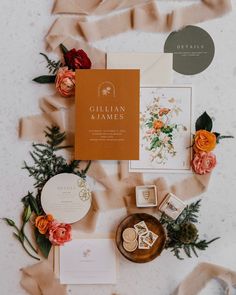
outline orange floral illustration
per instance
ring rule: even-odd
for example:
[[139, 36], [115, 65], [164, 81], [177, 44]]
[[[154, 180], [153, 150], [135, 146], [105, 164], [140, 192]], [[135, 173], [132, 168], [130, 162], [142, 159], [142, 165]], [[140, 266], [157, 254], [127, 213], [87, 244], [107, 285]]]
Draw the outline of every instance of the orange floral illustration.
[[159, 120], [155, 120], [153, 123], [154, 130], [155, 129], [161, 129], [164, 125], [164, 123], [163, 122]]
[[151, 103], [147, 105], [145, 110], [142, 114], [141, 119], [141, 126], [144, 142], [145, 150], [149, 152], [150, 161], [162, 164], [166, 163], [170, 157], [174, 157], [177, 153], [174, 145], [176, 136], [187, 130], [187, 129], [184, 125], [176, 123], [176, 120], [182, 110], [178, 105], [175, 99], [169, 99], [166, 103], [170, 105], [170, 108], [164, 107], [161, 103], [159, 97], [154, 97]]
[[159, 116], [167, 115], [170, 111], [170, 109], [168, 108], [161, 108], [159, 112]]

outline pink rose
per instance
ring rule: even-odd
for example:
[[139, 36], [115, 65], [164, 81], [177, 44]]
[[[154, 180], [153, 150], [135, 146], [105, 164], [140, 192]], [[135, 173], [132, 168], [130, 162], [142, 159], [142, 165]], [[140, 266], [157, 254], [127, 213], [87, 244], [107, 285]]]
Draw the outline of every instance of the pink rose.
[[200, 175], [208, 173], [212, 171], [212, 170], [216, 165], [216, 157], [213, 153], [209, 152], [197, 152], [199, 153], [195, 153], [194, 156], [192, 163], [192, 167], [195, 173], [200, 174]]
[[64, 243], [69, 241], [72, 239], [71, 234], [71, 225], [69, 224], [60, 223], [55, 221], [53, 221], [50, 226], [48, 230], [49, 239], [53, 246], [60, 246], [64, 245]]
[[64, 97], [69, 97], [75, 94], [75, 72], [72, 71], [67, 68], [69, 67], [62, 67], [58, 70], [55, 82], [57, 91]]

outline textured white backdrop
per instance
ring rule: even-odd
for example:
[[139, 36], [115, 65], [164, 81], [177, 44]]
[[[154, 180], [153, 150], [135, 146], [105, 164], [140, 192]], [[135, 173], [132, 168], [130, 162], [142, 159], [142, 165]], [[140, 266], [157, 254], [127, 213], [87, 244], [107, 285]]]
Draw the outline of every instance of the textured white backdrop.
[[[38, 100], [41, 96], [52, 92], [51, 87], [38, 85], [32, 83], [30, 79], [45, 72], [44, 64], [37, 52], [44, 51], [44, 37], [50, 25], [55, 17], [50, 15], [53, 0], [1, 0], [0, 5], [0, 74], [0, 103], [0, 137], [1, 141], [0, 154], [0, 217], [7, 216], [12, 218], [19, 217], [21, 210], [20, 198], [32, 187], [32, 179], [28, 178], [26, 172], [21, 169], [23, 160], [28, 158], [30, 143], [21, 141], [17, 137], [19, 117], [39, 113]], [[200, 261], [208, 261], [236, 269], [236, 231], [236, 140], [224, 140], [217, 149], [218, 165], [214, 173], [208, 192], [204, 194], [202, 204], [200, 229], [202, 233], [207, 233], [203, 237], [209, 239], [216, 236], [222, 237], [205, 252], [199, 254], [199, 259], [193, 258], [179, 261], [168, 252], [164, 252], [160, 258], [150, 263], [143, 265], [134, 265], [120, 257], [120, 266], [119, 279], [116, 286], [74, 286], [69, 288], [70, 294], [81, 295], [109, 295], [115, 292], [121, 295], [142, 295], [146, 293], [156, 295], [169, 295], [190, 270]], [[216, 52], [212, 65], [202, 74], [190, 77], [174, 74], [174, 83], [192, 83], [195, 87], [195, 119], [202, 111], [206, 110], [216, 119], [215, 130], [228, 134], [236, 134], [236, 12], [221, 18], [200, 25], [211, 34], [215, 42]], [[20, 295], [26, 293], [19, 287], [20, 268], [34, 262], [28, 258], [12, 236], [11, 229], [0, 220], [0, 295]], [[167, 35], [136, 32], [131, 32], [99, 42], [95, 45], [105, 50], [116, 51], [162, 51]], [[217, 295], [222, 293], [214, 282], [201, 295]], [[160, 5], [163, 9], [183, 4], [184, 1], [179, 2], [162, 1]], [[112, 214], [107, 214], [101, 217], [99, 228], [113, 219]], [[236, 0], [232, 0], [235, 7]]]

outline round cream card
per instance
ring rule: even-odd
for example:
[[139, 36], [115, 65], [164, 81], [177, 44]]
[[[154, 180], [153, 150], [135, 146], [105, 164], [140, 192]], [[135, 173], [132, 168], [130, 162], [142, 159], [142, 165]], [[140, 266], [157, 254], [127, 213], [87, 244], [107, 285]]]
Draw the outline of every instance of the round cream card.
[[42, 190], [41, 197], [41, 203], [42, 207], [46, 214], [52, 214], [54, 218], [60, 222], [67, 223], [73, 223], [82, 219], [86, 215], [89, 210], [91, 206], [91, 192], [88, 187], [86, 182], [80, 177], [74, 174], [68, 173], [63, 173], [55, 176], [48, 180], [44, 186]]

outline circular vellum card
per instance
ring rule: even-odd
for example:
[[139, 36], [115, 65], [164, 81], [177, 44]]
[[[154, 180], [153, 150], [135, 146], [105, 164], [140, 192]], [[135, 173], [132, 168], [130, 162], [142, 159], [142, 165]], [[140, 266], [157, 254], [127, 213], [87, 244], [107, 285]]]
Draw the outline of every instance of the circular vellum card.
[[178, 31], [173, 32], [169, 35], [165, 43], [164, 48], [164, 53], [173, 53], [173, 69], [177, 72], [186, 75], [192, 75], [197, 74], [205, 70], [211, 63], [213, 59], [215, 52], [215, 48], [213, 40], [207, 32], [201, 28], [196, 26], [188, 26]]
[[41, 203], [42, 207], [46, 214], [52, 214], [54, 218], [60, 222], [67, 223], [73, 223], [82, 219], [86, 215], [89, 210], [91, 206], [91, 192], [88, 187], [86, 182], [80, 177], [74, 174], [67, 173], [63, 173], [55, 176], [48, 180], [44, 186], [42, 190], [41, 197]]

